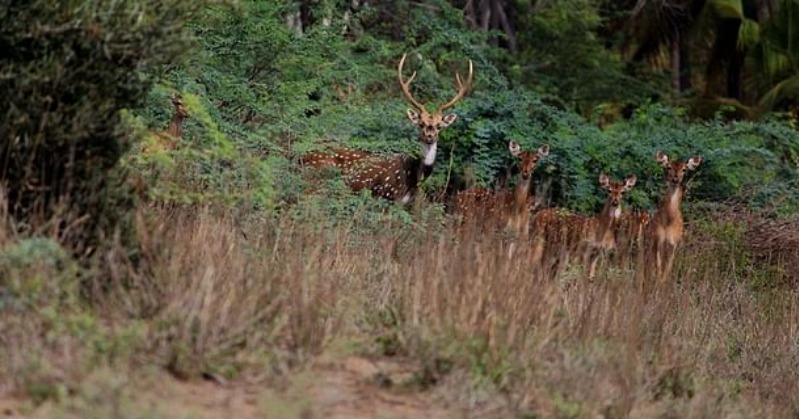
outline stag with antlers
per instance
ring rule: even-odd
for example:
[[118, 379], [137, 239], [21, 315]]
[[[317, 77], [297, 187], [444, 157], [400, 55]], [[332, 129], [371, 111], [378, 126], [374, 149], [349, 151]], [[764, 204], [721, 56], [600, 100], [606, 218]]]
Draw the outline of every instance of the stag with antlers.
[[468, 224], [481, 221], [490, 225], [492, 220], [505, 220], [507, 229], [516, 234], [526, 234], [530, 215], [530, 204], [529, 199], [532, 192], [532, 174], [539, 160], [549, 154], [549, 145], [543, 145], [535, 151], [522, 151], [520, 145], [514, 141], [510, 141], [508, 146], [511, 156], [517, 159], [520, 169], [514, 189], [495, 191], [483, 188], [474, 188], [465, 190], [458, 193], [455, 199], [454, 211], [461, 216], [461, 223]]
[[418, 192], [419, 183], [432, 173], [437, 153], [437, 144], [440, 131], [457, 120], [456, 113], [445, 114], [445, 111], [463, 99], [472, 86], [473, 80], [473, 63], [469, 59], [469, 71], [465, 82], [456, 71], [457, 92], [453, 98], [440, 106], [431, 114], [412, 94], [410, 88], [416, 76], [416, 71], [406, 81], [402, 73], [407, 54], [403, 54], [397, 69], [399, 84], [405, 98], [414, 108], [407, 110], [407, 116], [419, 130], [419, 140], [422, 146], [423, 157], [411, 157], [407, 156], [385, 157], [347, 148], [336, 148], [329, 152], [313, 152], [301, 157], [301, 164], [315, 168], [332, 167], [340, 169], [351, 189], [357, 191], [368, 189], [375, 196], [404, 203], [410, 202]]

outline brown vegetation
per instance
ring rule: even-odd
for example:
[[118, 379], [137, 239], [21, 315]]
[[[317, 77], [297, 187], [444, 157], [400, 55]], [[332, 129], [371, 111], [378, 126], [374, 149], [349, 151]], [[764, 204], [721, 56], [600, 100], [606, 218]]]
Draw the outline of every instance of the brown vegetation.
[[[134, 268], [121, 249], [104, 257], [111, 277], [98, 277], [90, 288], [92, 309], [78, 303], [70, 284], [77, 285], [68, 263], [14, 264], [12, 255], [29, 247], [8, 231], [3, 235], [3, 314], [0, 325], [3, 388], [45, 399], [57, 397], [61, 388], [72, 389], [97, 365], [121, 366], [155, 362], [181, 378], [206, 376], [237, 380], [255, 375], [275, 386], [295, 368], [338, 341], [359, 342], [357, 351], [365, 356], [403, 359], [418, 367], [396, 388], [431, 389], [448, 405], [476, 409], [499, 400], [507, 411], [545, 416], [729, 416], [789, 417], [797, 414], [798, 372], [796, 293], [752, 287], [750, 282], [764, 278], [743, 266], [744, 250], [725, 228], [712, 222], [685, 237], [690, 251], [679, 254], [674, 264], [674, 280], [658, 290], [657, 297], [634, 286], [635, 270], [599, 270], [595, 282], [584, 281], [566, 271], [558, 277], [534, 275], [531, 246], [519, 246], [512, 259], [507, 258], [502, 240], [493, 236], [453, 241], [449, 230], [413, 229], [388, 219], [371, 226], [369, 220], [355, 217], [346, 225], [322, 227], [319, 220], [242, 218], [222, 210], [168, 211], [148, 209], [139, 216], [138, 229], [145, 269]], [[24, 279], [34, 276], [51, 279], [34, 287]]]

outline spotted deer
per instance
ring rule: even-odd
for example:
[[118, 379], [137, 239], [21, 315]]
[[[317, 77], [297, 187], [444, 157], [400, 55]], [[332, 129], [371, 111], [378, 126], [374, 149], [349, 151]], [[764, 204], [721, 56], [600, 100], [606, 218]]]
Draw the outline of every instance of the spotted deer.
[[406, 81], [403, 76], [403, 68], [407, 54], [403, 54], [397, 67], [398, 81], [404, 97], [414, 108], [407, 110], [407, 115], [411, 122], [418, 127], [423, 157], [400, 156], [390, 157], [376, 155], [372, 153], [345, 148], [335, 148], [329, 151], [312, 152], [301, 157], [301, 165], [315, 168], [332, 167], [340, 169], [352, 191], [370, 190], [374, 196], [405, 203], [410, 202], [416, 194], [420, 182], [432, 173], [437, 153], [437, 144], [440, 131], [455, 122], [458, 116], [454, 113], [444, 112], [463, 99], [472, 86], [473, 80], [473, 63], [469, 59], [469, 71], [465, 82], [457, 72], [455, 76], [458, 89], [453, 98], [441, 105], [431, 114], [422, 104], [413, 97], [410, 88], [416, 76], [416, 71]]
[[150, 144], [145, 144], [142, 148], [142, 153], [150, 153], [154, 151], [166, 151], [176, 149], [183, 134], [183, 126], [184, 120], [190, 116], [181, 97], [178, 93], [174, 93], [169, 97], [174, 108], [173, 114], [166, 130], [155, 133]]
[[660, 151], [656, 152], [656, 161], [665, 169], [667, 188], [660, 205], [651, 222], [649, 232], [649, 244], [647, 266], [651, 272], [647, 277], [651, 278], [652, 270], [660, 282], [670, 277], [676, 251], [682, 240], [684, 229], [684, 221], [680, 206], [684, 193], [683, 181], [687, 171], [696, 169], [702, 161], [701, 156], [695, 155], [684, 161], [670, 161], [668, 155]]
[[599, 185], [609, 193], [600, 214], [592, 217], [571, 213], [562, 209], [548, 209], [538, 212], [533, 220], [534, 242], [534, 263], [543, 267], [543, 263], [549, 264], [551, 260], [555, 260], [555, 266], [565, 266], [572, 254], [582, 253], [583, 265], [588, 271], [588, 278], [592, 280], [595, 276], [598, 260], [603, 253], [614, 250], [617, 246], [616, 231], [622, 216], [622, 198], [624, 193], [632, 189], [636, 182], [636, 175], [628, 175], [623, 182], [614, 182], [604, 173], [600, 173]]
[[539, 160], [549, 154], [549, 146], [544, 144], [535, 151], [522, 151], [520, 145], [514, 141], [510, 141], [508, 147], [510, 154], [518, 160], [519, 172], [515, 186], [512, 191], [508, 190], [493, 191], [485, 188], [473, 188], [458, 192], [455, 201], [454, 211], [460, 215], [462, 223], [486, 222], [490, 220], [505, 221], [508, 229], [516, 234], [526, 234], [530, 215], [530, 197], [532, 193], [532, 175]]

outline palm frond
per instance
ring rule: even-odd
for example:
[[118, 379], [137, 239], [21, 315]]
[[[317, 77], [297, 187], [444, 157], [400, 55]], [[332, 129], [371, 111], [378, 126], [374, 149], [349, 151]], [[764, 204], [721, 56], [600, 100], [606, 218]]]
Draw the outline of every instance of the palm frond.
[[780, 100], [787, 98], [799, 98], [799, 73], [797, 73], [792, 76], [785, 79], [778, 83], [762, 96], [758, 105], [761, 109], [768, 110], [772, 109]]
[[744, 19], [743, 5], [741, 0], [713, 0], [708, 5], [712, 7], [717, 17], [724, 19]]
[[738, 49], [748, 49], [758, 44], [761, 38], [760, 33], [760, 24], [752, 19], [744, 18], [739, 29], [738, 42]]

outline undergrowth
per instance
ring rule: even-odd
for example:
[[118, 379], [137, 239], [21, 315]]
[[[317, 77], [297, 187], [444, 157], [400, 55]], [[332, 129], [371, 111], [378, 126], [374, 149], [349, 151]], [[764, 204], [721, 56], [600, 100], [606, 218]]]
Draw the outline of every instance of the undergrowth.
[[784, 287], [760, 287], [768, 270], [755, 270], [742, 244], [744, 230], [711, 218], [693, 229], [678, 259], [673, 281], [663, 288], [641, 291], [634, 270], [606, 267], [594, 283], [533, 276], [528, 247], [520, 247], [509, 259], [505, 240], [491, 235], [457, 237], [433, 208], [422, 208], [432, 216], [410, 222], [368, 208], [372, 200], [337, 221], [330, 221], [311, 199], [299, 201], [293, 212], [271, 218], [241, 217], [220, 207], [194, 210], [140, 208], [135, 225], [145, 264], [132, 264], [121, 248], [105, 257], [116, 276], [96, 286], [86, 296], [77, 264], [52, 240], [5, 237], [0, 258], [3, 275], [0, 315], [2, 386], [38, 400], [66, 400], [96, 368], [129, 369], [156, 364], [180, 378], [221, 377], [234, 380], [265, 372], [273, 384], [339, 340], [366, 342], [356, 349], [366, 356], [402, 357], [418, 367], [411, 385], [419, 389], [435, 389], [454, 402], [476, 405], [492, 394], [518, 415], [556, 417], [611, 416], [719, 416], [730, 415], [788, 417], [799, 412], [794, 396], [798, 390], [797, 293]]

